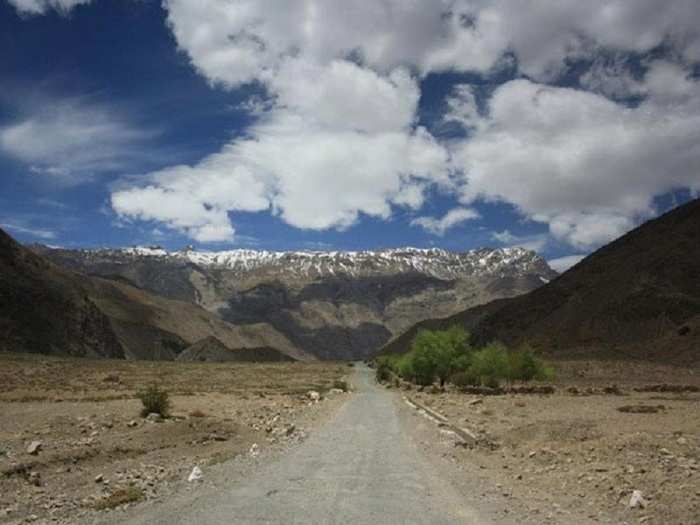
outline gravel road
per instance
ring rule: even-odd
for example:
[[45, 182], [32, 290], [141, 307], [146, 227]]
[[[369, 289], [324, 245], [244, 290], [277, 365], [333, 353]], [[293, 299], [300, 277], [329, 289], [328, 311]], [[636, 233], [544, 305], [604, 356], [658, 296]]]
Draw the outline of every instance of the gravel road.
[[201, 490], [180, 499], [176, 496], [160, 505], [146, 508], [136, 517], [121, 517], [120, 523], [144, 524], [246, 524], [250, 523], [291, 524], [480, 524], [489, 523], [465, 505], [448, 481], [444, 480], [402, 432], [395, 399], [391, 393], [377, 386], [372, 379], [372, 370], [358, 365], [354, 376], [355, 393], [324, 426], [313, 433], [309, 439], [289, 454], [264, 466], [248, 478], [211, 490]]

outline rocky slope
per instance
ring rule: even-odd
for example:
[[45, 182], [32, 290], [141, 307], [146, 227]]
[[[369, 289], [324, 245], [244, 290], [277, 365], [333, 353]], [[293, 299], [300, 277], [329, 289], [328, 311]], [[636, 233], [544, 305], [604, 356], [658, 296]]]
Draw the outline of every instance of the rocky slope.
[[233, 351], [225, 345], [214, 336], [208, 336], [185, 349], [177, 357], [177, 361], [204, 362], [215, 362], [219, 363], [228, 362], [271, 362], [294, 361], [291, 357], [282, 353], [275, 349], [267, 347], [252, 348], [240, 349]]
[[91, 300], [75, 274], [57, 267], [19, 245], [0, 229], [0, 351], [12, 351], [79, 356], [124, 358], [124, 351], [107, 317]]
[[644, 224], [594, 253], [550, 283], [525, 295], [466, 310], [447, 318], [425, 322], [411, 329], [385, 347], [384, 351], [401, 352], [407, 348], [413, 335], [420, 326], [436, 328], [459, 324], [472, 331], [477, 341], [499, 339], [513, 346], [526, 341], [543, 350], [555, 354], [578, 352], [664, 360], [679, 363], [700, 363], [700, 200], [694, 200]]
[[361, 359], [369, 356], [394, 336], [422, 319], [447, 315], [496, 298], [514, 296], [531, 290], [557, 276], [535, 252], [517, 248], [476, 250], [462, 253], [411, 248], [357, 252], [278, 252], [243, 250], [220, 252], [200, 252], [189, 249], [170, 253], [158, 247], [114, 250], [54, 250], [43, 247], [33, 248], [60, 265], [87, 273], [120, 280], [167, 298], [194, 303], [240, 327], [261, 326], [281, 334], [299, 351], [323, 359]]
[[0, 351], [37, 353], [78, 356], [141, 359], [174, 359], [183, 349], [208, 336], [215, 336], [234, 352], [246, 350], [235, 358], [242, 360], [256, 348], [274, 348], [296, 359], [313, 359], [272, 328], [255, 324], [236, 327], [194, 304], [161, 297], [118, 280], [89, 276], [59, 267], [20, 245], [0, 229]]

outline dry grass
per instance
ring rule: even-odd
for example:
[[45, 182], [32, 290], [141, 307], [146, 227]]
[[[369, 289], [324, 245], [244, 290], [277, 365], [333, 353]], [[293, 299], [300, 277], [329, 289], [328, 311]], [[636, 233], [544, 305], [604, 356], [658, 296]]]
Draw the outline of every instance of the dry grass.
[[208, 393], [256, 395], [273, 393], [293, 395], [302, 394], [309, 389], [324, 391], [332, 387], [348, 370], [339, 363], [194, 363], [106, 360], [63, 358], [21, 354], [0, 353], [0, 401], [27, 402], [50, 401], [83, 401], [98, 402], [134, 398], [143, 385], [157, 383], [172, 395], [187, 396]]

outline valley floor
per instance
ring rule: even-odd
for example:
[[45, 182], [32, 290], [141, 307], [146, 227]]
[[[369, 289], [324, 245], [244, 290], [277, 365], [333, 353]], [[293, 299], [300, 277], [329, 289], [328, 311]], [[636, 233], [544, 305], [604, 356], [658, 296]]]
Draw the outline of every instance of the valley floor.
[[[555, 394], [480, 396], [436, 389], [387, 389], [374, 383], [371, 369], [333, 364], [195, 365], [0, 357], [0, 465], [5, 475], [0, 480], [0, 523], [46, 522], [73, 523], [346, 523], [593, 524], [697, 524], [700, 510], [700, 393], [691, 391], [700, 384], [698, 371], [630, 362], [560, 361]], [[174, 417], [166, 422], [152, 424], [138, 417], [139, 402], [132, 398], [135, 389], [156, 379], [174, 393]], [[334, 382], [350, 374], [356, 390], [351, 394], [330, 393], [319, 403], [309, 401], [307, 390], [328, 391]], [[631, 509], [627, 506], [633, 491], [641, 491], [647, 507]], [[195, 464], [202, 468], [204, 481], [189, 483], [185, 480]], [[130, 487], [146, 501], [123, 504]], [[34, 439], [43, 442], [38, 455], [27, 454], [26, 447]], [[443, 415], [447, 422], [430, 419], [416, 404]], [[477, 439], [464, 439], [450, 429], [468, 429]], [[689, 386], [688, 391], [672, 391], [668, 384]], [[112, 510], [93, 510], [107, 503], [116, 505]], [[652, 392], [642, 391], [651, 385], [662, 385]]]
[[[585, 523], [695, 525], [700, 524], [700, 392], [669, 392], [668, 384], [700, 387], [700, 371], [628, 361], [583, 362], [570, 361], [557, 363], [559, 374], [554, 395], [534, 395], [476, 396], [453, 391], [434, 393], [403, 390], [401, 395], [446, 417], [449, 423], [472, 431], [478, 438], [477, 443], [464, 443], [443, 424], [436, 437], [436, 425], [405, 404], [403, 410], [414, 419], [412, 426], [419, 446], [466, 496], [482, 504], [489, 501], [494, 509], [493, 517], [525, 523]], [[629, 509], [631, 494], [638, 489], [646, 501], [646, 508]], [[639, 392], [653, 385], [661, 385], [656, 392]]]
[[[326, 393], [351, 370], [346, 365], [310, 363], [254, 364], [201, 364], [47, 358], [43, 356], [0, 354], [0, 523], [53, 522], [72, 523], [123, 510], [141, 500], [149, 504], [181, 490], [194, 466], [200, 466], [205, 479], [232, 458], [243, 468], [253, 468], [257, 462], [305, 440], [311, 429], [326, 419], [341, 403], [346, 394], [326, 394], [321, 402], [312, 402], [306, 394], [310, 389]], [[141, 406], [134, 393], [155, 382], [171, 393], [172, 417], [158, 423], [138, 417]], [[35, 455], [27, 451], [32, 442], [42, 443]]]

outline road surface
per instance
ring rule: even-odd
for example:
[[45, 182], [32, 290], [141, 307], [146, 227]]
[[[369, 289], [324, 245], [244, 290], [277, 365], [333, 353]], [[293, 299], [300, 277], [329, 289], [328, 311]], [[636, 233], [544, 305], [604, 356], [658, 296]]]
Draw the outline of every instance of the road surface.
[[465, 523], [477, 525], [486, 523], [474, 510], [467, 507], [452, 487], [418, 451], [402, 431], [394, 395], [374, 383], [372, 370], [358, 365], [354, 380], [356, 392], [324, 426], [314, 432], [304, 443], [282, 458], [264, 466], [247, 479], [180, 501], [175, 497], [161, 505], [145, 508], [139, 517], [126, 519], [120, 523], [173, 525], [266, 524], [448, 524]]

